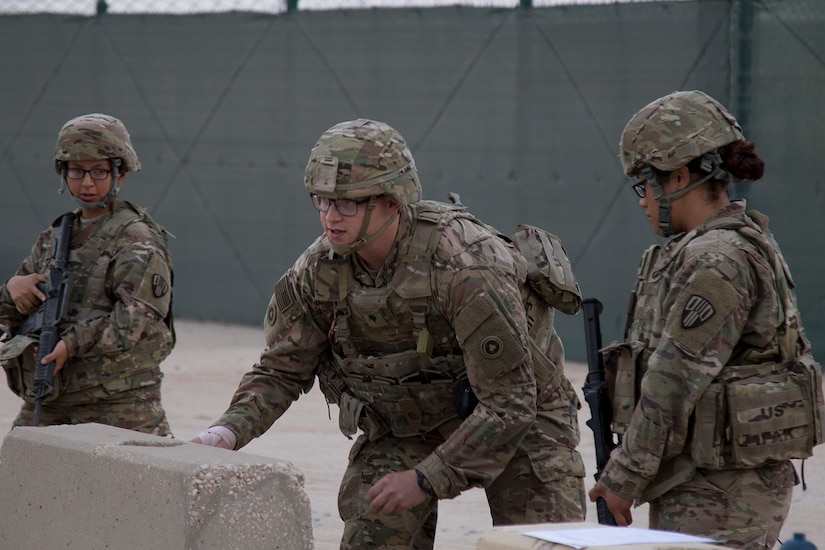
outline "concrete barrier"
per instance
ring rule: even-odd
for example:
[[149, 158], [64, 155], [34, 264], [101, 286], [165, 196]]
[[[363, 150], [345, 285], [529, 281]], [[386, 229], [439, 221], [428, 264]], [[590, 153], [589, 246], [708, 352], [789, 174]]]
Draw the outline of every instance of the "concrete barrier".
[[313, 544], [310, 503], [303, 489], [304, 475], [287, 461], [192, 444], [98, 424], [16, 428], [4, 438], [0, 454], [0, 548], [46, 548], [196, 550], [311, 549]]

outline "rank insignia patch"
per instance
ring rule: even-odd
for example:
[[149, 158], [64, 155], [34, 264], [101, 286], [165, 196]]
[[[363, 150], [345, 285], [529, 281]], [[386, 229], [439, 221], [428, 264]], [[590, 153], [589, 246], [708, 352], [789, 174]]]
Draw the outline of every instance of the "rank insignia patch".
[[696, 295], [692, 295], [686, 302], [681, 315], [681, 324], [682, 328], [687, 329], [698, 327], [708, 320], [715, 314], [715, 310], [712, 304], [704, 297]]

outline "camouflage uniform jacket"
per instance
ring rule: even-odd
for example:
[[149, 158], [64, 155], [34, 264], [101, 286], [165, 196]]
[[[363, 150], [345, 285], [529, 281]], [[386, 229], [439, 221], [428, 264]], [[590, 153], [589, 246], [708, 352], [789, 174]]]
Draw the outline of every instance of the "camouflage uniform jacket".
[[636, 291], [637, 298], [630, 339], [641, 343], [641, 354], [636, 363], [643, 372], [639, 400], [621, 444], [613, 453], [600, 479], [609, 490], [625, 498], [645, 502], [692, 478], [696, 469], [690, 458], [689, 438], [693, 411], [702, 394], [727, 365], [747, 365], [779, 360], [777, 330], [784, 318], [773, 267], [756, 246], [735, 230], [718, 228], [718, 222], [726, 218], [755, 222], [762, 227], [778, 254], [779, 248], [767, 231], [767, 218], [756, 212], [745, 213], [744, 201], [736, 201], [719, 211], [701, 226], [685, 234], [674, 236], [663, 248], [651, 247], [643, 260]]
[[[458, 356], [480, 402], [470, 416], [460, 423], [454, 411], [449, 418], [455, 427], [447, 439], [417, 466], [431, 483], [440, 498], [450, 498], [468, 487], [487, 485], [503, 470], [536, 416], [536, 386], [529, 349], [528, 324], [519, 286], [526, 278], [526, 261], [518, 252], [481, 225], [462, 218], [452, 218], [442, 227], [428, 273], [399, 267], [399, 250], [405, 250], [414, 234], [417, 219], [414, 205], [403, 208], [394, 251], [378, 273], [370, 273], [355, 254], [342, 259], [355, 281], [323, 280], [330, 275], [322, 269], [331, 251], [324, 235], [314, 242], [277, 284], [265, 319], [266, 347], [257, 365], [244, 376], [228, 410], [215, 424], [229, 427], [237, 436], [237, 449], [266, 431], [300, 394], [309, 390], [319, 369], [327, 369], [332, 346], [329, 339], [336, 311], [326, 295], [343, 285], [355, 287], [348, 295], [350, 314], [347, 330], [362, 357], [379, 357], [406, 350], [416, 350], [415, 323], [407, 299], [399, 294], [422, 285], [432, 292], [432, 304], [427, 313], [426, 325], [433, 337], [432, 358]], [[381, 314], [365, 315], [353, 306], [353, 296], [367, 295], [370, 289], [391, 285], [386, 301], [378, 305]], [[452, 385], [446, 385], [447, 391], [436, 398], [453, 408]], [[547, 338], [541, 342], [561, 354], [560, 341]], [[556, 379], [550, 399], [560, 399], [560, 383]], [[385, 372], [374, 372], [375, 377], [394, 377], [388, 368]], [[565, 410], [571, 406], [571, 400], [563, 396]], [[396, 284], [400, 276], [405, 284]]]
[[[174, 344], [174, 332], [172, 326], [172, 266], [164, 230], [141, 209], [125, 201], [114, 201], [112, 211], [84, 225], [77, 218], [74, 222], [67, 266], [74, 274], [71, 300], [66, 318], [59, 327], [61, 339], [67, 344], [68, 360], [60, 374], [61, 399], [83, 402], [92, 398], [92, 389], [102, 387], [108, 395], [160, 380], [159, 364], [170, 352]], [[52, 227], [41, 233], [16, 274], [48, 273], [54, 240]], [[16, 310], [4, 284], [0, 289], [0, 328], [6, 340], [26, 320]]]

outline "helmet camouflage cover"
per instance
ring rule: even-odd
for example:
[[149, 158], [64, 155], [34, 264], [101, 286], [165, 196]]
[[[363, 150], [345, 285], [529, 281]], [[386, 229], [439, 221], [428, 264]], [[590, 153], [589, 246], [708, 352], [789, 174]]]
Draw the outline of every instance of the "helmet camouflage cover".
[[136, 172], [140, 170], [140, 163], [133, 147], [126, 127], [119, 119], [105, 114], [94, 113], [79, 116], [70, 120], [64, 124], [59, 133], [55, 149], [55, 169], [58, 174], [62, 173], [63, 163], [72, 160], [78, 161], [110, 159], [120, 158], [129, 172]]
[[417, 202], [421, 199], [421, 187], [412, 155], [400, 133], [385, 123], [364, 119], [357, 119], [336, 124], [323, 133], [311, 151], [304, 182], [310, 193], [334, 199], [351, 199], [356, 200], [373, 196], [386, 195], [399, 205], [405, 205]]
[[686, 165], [692, 160], [727, 144], [744, 139], [741, 128], [733, 116], [717, 101], [701, 91], [678, 91], [653, 101], [633, 116], [624, 129], [620, 142], [620, 153], [624, 171], [630, 177], [646, 164], [662, 171], [669, 172]]

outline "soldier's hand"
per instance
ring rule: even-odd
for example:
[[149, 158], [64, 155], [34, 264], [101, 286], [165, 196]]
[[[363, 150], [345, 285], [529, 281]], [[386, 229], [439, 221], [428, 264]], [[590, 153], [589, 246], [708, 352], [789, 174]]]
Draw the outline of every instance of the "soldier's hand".
[[615, 520], [617, 526], [627, 526], [631, 525], [633, 520], [631, 510], [633, 500], [626, 499], [610, 491], [602, 483], [597, 483], [589, 493], [589, 498], [591, 502], [595, 502], [599, 498], [603, 498]]
[[53, 361], [56, 363], [53, 372], [55, 375], [63, 368], [68, 358], [68, 352], [66, 344], [63, 340], [59, 340], [52, 352], [44, 357], [41, 362], [43, 364], [47, 364]]
[[382, 515], [394, 514], [399, 515], [411, 508], [425, 501], [429, 496], [419, 487], [415, 470], [411, 469], [402, 472], [392, 473], [382, 478], [371, 487], [367, 495], [370, 501], [370, 506], [372, 510]]
[[34, 273], [23, 276], [15, 276], [7, 281], [6, 286], [12, 300], [20, 313], [25, 314], [30, 314], [36, 310], [40, 304], [46, 299], [45, 295], [36, 285], [41, 282], [46, 282], [48, 279], [44, 274]]
[[[229, 446], [225, 441], [221, 440], [214, 445], [214, 446], [219, 448], [228, 449], [229, 449]], [[198, 437], [192, 438], [189, 442], [202, 445], [206, 444]]]
[[201, 432], [194, 438], [190, 442], [192, 443], [216, 447], [224, 449], [233, 450], [237, 440], [235, 434], [230, 430], [223, 426], [213, 426]]

